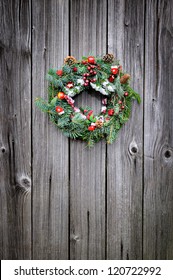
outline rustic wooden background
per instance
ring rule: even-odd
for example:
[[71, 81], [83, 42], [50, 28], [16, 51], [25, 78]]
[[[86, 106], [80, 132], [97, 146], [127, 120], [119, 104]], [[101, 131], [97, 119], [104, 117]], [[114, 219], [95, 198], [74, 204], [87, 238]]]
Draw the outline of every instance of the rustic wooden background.
[[[169, 0], [37, 0], [0, 0], [1, 31], [0, 36], [0, 83], [1, 87], [0, 100], [0, 158], [1, 162], [0, 185], [0, 259], [173, 259], [173, 99], [172, 94], [173, 52], [173, 1]], [[125, 70], [132, 74], [132, 86], [141, 94], [142, 102], [140, 106], [134, 103], [131, 119], [123, 128], [117, 141], [112, 145], [106, 145], [102, 141], [90, 150], [86, 149], [84, 143], [71, 141], [63, 136], [50, 122], [47, 116], [35, 108], [34, 101], [37, 96], [47, 97], [45, 74], [50, 67], [60, 67], [65, 56], [71, 54], [78, 58], [86, 54], [100, 55], [108, 52], [113, 53], [120, 60]], [[78, 102], [89, 103], [96, 109], [101, 105], [95, 98], [89, 99], [81, 95]]]

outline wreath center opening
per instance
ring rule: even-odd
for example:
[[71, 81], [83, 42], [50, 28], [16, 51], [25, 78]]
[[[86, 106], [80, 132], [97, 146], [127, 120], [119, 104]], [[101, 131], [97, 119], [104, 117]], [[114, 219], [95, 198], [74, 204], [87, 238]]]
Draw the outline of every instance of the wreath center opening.
[[90, 89], [82, 91], [81, 94], [75, 96], [74, 98], [75, 102], [75, 106], [79, 108], [92, 108], [94, 115], [96, 115], [100, 114], [102, 105], [102, 102], [104, 98], [101, 94], [93, 89], [90, 88]]

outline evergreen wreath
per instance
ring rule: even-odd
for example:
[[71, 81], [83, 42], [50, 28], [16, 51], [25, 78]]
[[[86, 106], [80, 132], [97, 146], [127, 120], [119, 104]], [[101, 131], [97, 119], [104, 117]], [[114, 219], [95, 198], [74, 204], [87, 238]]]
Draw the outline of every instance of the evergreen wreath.
[[[130, 75], [122, 72], [122, 66], [114, 58], [113, 54], [106, 54], [103, 58], [91, 56], [87, 57], [82, 57], [82, 60], [78, 61], [72, 56], [69, 56], [64, 59], [64, 64], [61, 69], [50, 69], [48, 72], [47, 78], [49, 82], [48, 91], [48, 102], [41, 98], [36, 98], [35, 104], [44, 112], [48, 113], [52, 122], [64, 132], [65, 136], [75, 139], [79, 139], [87, 142], [87, 145], [90, 147], [100, 140], [106, 138], [107, 143], [113, 143], [117, 136], [118, 132], [124, 123], [128, 120], [130, 116], [133, 99], [136, 99], [140, 104], [140, 96], [130, 87], [129, 83]], [[93, 88], [97, 94], [97, 92], [102, 94], [102, 106], [99, 114], [95, 115], [92, 108], [86, 107], [75, 107], [74, 102], [75, 102], [74, 97], [82, 92]]]

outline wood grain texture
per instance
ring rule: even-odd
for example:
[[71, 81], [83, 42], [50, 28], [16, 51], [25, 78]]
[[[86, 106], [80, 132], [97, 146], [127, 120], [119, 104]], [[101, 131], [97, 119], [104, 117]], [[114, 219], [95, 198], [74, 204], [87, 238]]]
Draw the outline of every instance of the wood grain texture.
[[[122, 129], [119, 134], [117, 141], [112, 145], [108, 146], [107, 165], [107, 259], [142, 259], [142, 189], [143, 167], [143, 108], [142, 103], [139, 107], [136, 102], [133, 105], [132, 114], [130, 120]], [[144, 1], [118, 1], [108, 0], [108, 52], [113, 52], [123, 65], [124, 71], [131, 73], [131, 85], [142, 97], [143, 91], [144, 35]]]
[[8, 1], [2, 0], [0, 4], [0, 16], [1, 20], [0, 39], [0, 76], [1, 74], [0, 85], [1, 90], [0, 99], [0, 160], [1, 164], [0, 189], [0, 259], [31, 259], [31, 165], [31, 130], [30, 132], [31, 114], [30, 106], [31, 98], [31, 73], [30, 69], [31, 65], [31, 48], [30, 37], [31, 33], [30, 26], [30, 16], [31, 12], [30, 1]]
[[146, 14], [145, 65], [146, 69], [145, 74], [145, 109], [144, 113], [145, 118], [144, 135], [144, 152], [145, 156], [144, 167], [144, 179], [145, 183], [144, 196], [144, 259], [173, 259], [173, 169], [173, 111], [172, 82], [173, 60], [172, 52], [173, 38], [173, 2], [171, 1], [147, 1], [146, 8]]
[[[100, 142], [94, 148], [90, 150], [86, 148], [86, 144], [79, 142], [71, 141], [70, 144], [70, 239], [70, 259], [105, 259], [105, 144]], [[98, 54], [102, 54], [106, 52], [106, 16], [107, 12], [106, 1], [87, 0], [83, 1], [72, 1], [70, 2], [71, 10], [71, 54], [78, 58], [91, 53], [94, 55]], [[100, 102], [94, 97], [83, 93], [84, 97], [78, 98], [78, 104], [89, 104], [97, 111], [101, 106]]]
[[[47, 116], [41, 112], [33, 104], [33, 186], [34, 184], [33, 193], [33, 259], [68, 259], [68, 178], [68, 139], [64, 137], [60, 131], [49, 121]], [[68, 53], [69, 38], [68, 19], [69, 11], [68, 0], [50, 1], [47, 0], [43, 1], [33, 1], [32, 5], [33, 17], [32, 71], [33, 75], [33, 101], [36, 96], [41, 96], [47, 99], [47, 83], [45, 80], [46, 73], [50, 67], [61, 67], [64, 58]]]

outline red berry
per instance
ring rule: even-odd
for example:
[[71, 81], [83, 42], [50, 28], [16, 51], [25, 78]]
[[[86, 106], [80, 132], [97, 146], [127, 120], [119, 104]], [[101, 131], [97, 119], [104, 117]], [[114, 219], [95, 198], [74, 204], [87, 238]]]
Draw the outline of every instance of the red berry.
[[120, 104], [122, 104], [122, 101], [120, 100], [117, 102]]
[[58, 106], [56, 106], [56, 112], [59, 113], [63, 112], [64, 111], [62, 107]]
[[73, 82], [68, 82], [66, 86], [66, 87], [70, 89], [71, 87], [72, 89], [74, 85]]
[[63, 72], [62, 70], [57, 70], [56, 73], [58, 76], [62, 76]]
[[115, 78], [114, 75], [110, 75], [109, 79], [108, 80], [112, 83], [113, 83]]
[[83, 76], [83, 80], [86, 80], [88, 78], [84, 77]]
[[122, 111], [125, 107], [123, 104], [121, 107]]
[[85, 82], [88, 83], [89, 83], [89, 82], [88, 78]]
[[86, 64], [87, 62], [88, 61], [84, 60], [83, 59], [82, 64]]
[[88, 86], [88, 83], [84, 83], [84, 86]]
[[119, 70], [118, 71], [118, 67], [114, 67], [114, 69], [112, 66], [111, 70], [112, 74], [116, 75], [117, 74]]
[[86, 76], [89, 76], [89, 73], [86, 73]]
[[124, 96], [128, 96], [128, 92], [126, 92], [125, 91]]
[[89, 66], [86, 68], [89, 70], [91, 70], [91, 67]]
[[90, 74], [93, 74], [93, 70], [90, 70]]
[[77, 70], [77, 67], [74, 67], [73, 70], [75, 72], [77, 72], [78, 68]]
[[109, 117], [110, 116], [114, 115], [114, 109], [109, 109], [108, 112]]
[[95, 77], [92, 81], [92, 82], [96, 82], [96, 81]]
[[92, 126], [92, 125], [88, 127], [89, 132], [90, 131], [94, 131], [95, 130], [95, 126]]
[[88, 59], [88, 63], [93, 64], [95, 64], [95, 58], [93, 56], [89, 56]]
[[58, 92], [57, 97], [62, 100], [63, 98], [64, 100], [65, 96], [64, 92]]
[[95, 75], [98, 73], [95, 71], [92, 73]]
[[95, 67], [95, 65], [91, 65], [91, 68], [94, 69]]

